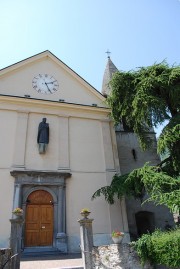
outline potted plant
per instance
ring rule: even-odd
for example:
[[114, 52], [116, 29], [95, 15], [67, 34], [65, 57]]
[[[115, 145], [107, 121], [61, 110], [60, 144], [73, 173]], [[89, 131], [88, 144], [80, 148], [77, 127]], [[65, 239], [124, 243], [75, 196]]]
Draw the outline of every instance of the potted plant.
[[113, 231], [112, 234], [112, 239], [115, 244], [116, 242], [116, 244], [121, 242], [123, 238], [124, 234], [123, 232], [115, 231]]
[[18, 216], [22, 216], [23, 214], [23, 209], [19, 208], [15, 208], [12, 212], [14, 215]]
[[91, 213], [88, 208], [83, 208], [80, 212], [81, 215], [86, 219], [87, 219], [88, 215]]

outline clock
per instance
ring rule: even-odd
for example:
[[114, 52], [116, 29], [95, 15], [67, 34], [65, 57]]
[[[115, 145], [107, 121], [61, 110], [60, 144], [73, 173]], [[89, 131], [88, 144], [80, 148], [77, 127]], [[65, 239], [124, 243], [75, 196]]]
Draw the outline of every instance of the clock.
[[32, 86], [38, 93], [47, 94], [51, 94], [57, 91], [59, 87], [58, 82], [53, 76], [46, 74], [39, 74], [33, 78], [32, 82]]

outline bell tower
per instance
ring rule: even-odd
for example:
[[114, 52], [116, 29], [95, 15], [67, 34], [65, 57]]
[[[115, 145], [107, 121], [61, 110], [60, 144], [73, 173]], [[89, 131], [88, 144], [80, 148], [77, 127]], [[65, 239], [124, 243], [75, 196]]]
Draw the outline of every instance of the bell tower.
[[[116, 137], [118, 152], [120, 171], [122, 175], [129, 173], [133, 170], [141, 167], [147, 162], [151, 162], [151, 165], [154, 165], [160, 162], [160, 158], [157, 154], [156, 141], [155, 133], [153, 129], [150, 130], [149, 135], [151, 135], [154, 141], [153, 145], [149, 150], [143, 151], [140, 147], [138, 140], [135, 134], [131, 128], [130, 130], [122, 118], [118, 126], [116, 126]], [[141, 231], [147, 228], [152, 231], [156, 228], [164, 228], [167, 221], [172, 224], [173, 222], [172, 217], [169, 211], [166, 207], [162, 206], [156, 206], [152, 203], [146, 203], [141, 207], [141, 202], [132, 198], [131, 199], [127, 198], [126, 201], [126, 208], [128, 221], [129, 231], [132, 240], [136, 239], [137, 237], [141, 235]], [[107, 62], [104, 73], [102, 85], [102, 93], [106, 98], [110, 94], [111, 90], [109, 83], [112, 78], [114, 73], [119, 71], [116, 66], [115, 66], [110, 57], [109, 53], [111, 52], [107, 51]], [[147, 221], [146, 225], [139, 225], [140, 221], [139, 222], [140, 216], [144, 216]]]
[[113, 74], [119, 70], [117, 68], [111, 60], [110, 55], [110, 53], [107, 49], [107, 53], [108, 57], [107, 56], [108, 59], [104, 73], [102, 85], [102, 89], [101, 93], [106, 97], [110, 94], [111, 89], [110, 88], [109, 83], [112, 78]]

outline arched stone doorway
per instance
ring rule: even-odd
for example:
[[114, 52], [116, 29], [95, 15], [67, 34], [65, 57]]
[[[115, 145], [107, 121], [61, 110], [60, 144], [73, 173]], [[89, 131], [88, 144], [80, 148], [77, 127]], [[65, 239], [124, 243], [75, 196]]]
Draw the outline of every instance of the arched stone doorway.
[[46, 246], [52, 246], [53, 242], [53, 199], [52, 195], [48, 192], [44, 190], [38, 190], [34, 191], [28, 196], [27, 201], [26, 211], [25, 224], [25, 247]]
[[[41, 251], [42, 253], [42, 249], [51, 249], [51, 251], [58, 250], [65, 253], [67, 252], [67, 246], [66, 223], [66, 206], [65, 199], [66, 201], [65, 182], [66, 178], [70, 177], [72, 175], [70, 173], [49, 171], [34, 171], [30, 170], [26, 171], [15, 170], [11, 171], [11, 175], [15, 178], [14, 187], [14, 193], [13, 208], [22, 207], [25, 213], [25, 217], [29, 213], [25, 212], [30, 208], [31, 203], [35, 209], [31, 209], [32, 217], [29, 217], [30, 219], [35, 218], [36, 220], [39, 215], [39, 209], [37, 209], [39, 206], [44, 204], [46, 208], [49, 207], [53, 208], [52, 212], [47, 214], [52, 215], [53, 221], [53, 237], [52, 241], [43, 239], [42, 241], [36, 241], [36, 236], [39, 232], [30, 232], [32, 238], [27, 240], [26, 231], [26, 223], [23, 228], [22, 239], [22, 247], [24, 251], [31, 252], [34, 248], [36, 252]], [[45, 201], [39, 199], [36, 191], [44, 191], [45, 197], [42, 195], [41, 199], [46, 199]], [[39, 227], [39, 229], [44, 230], [43, 225], [38, 224], [35, 222], [30, 224], [35, 227], [33, 228]], [[50, 231], [48, 236], [48, 232], [46, 237], [52, 238]], [[31, 228], [30, 231], [34, 231]], [[41, 209], [42, 211], [45, 209]]]

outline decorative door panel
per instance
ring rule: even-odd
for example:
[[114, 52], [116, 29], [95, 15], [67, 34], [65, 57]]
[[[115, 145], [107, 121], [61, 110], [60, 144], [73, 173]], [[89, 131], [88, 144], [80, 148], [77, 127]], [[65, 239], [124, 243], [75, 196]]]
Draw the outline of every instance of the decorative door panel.
[[42, 205], [40, 206], [41, 210], [41, 215], [40, 232], [40, 245], [52, 245], [53, 231], [53, 209], [52, 205]]
[[26, 227], [25, 242], [25, 246], [36, 246], [38, 245], [40, 240], [39, 239], [39, 228], [40, 214], [40, 210], [39, 206], [35, 205], [28, 205], [26, 211]]
[[31, 247], [36, 246], [38, 245], [39, 241], [39, 231], [34, 231], [28, 230], [26, 233], [26, 239], [25, 246]]

